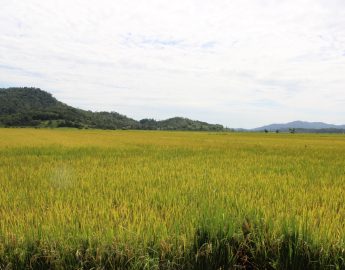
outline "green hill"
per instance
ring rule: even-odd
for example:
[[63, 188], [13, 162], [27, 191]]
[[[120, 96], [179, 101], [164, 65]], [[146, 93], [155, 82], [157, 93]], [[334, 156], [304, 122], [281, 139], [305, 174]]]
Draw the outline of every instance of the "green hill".
[[223, 125], [215, 125], [180, 117], [177, 117], [161, 121], [157, 121], [152, 119], [145, 119], [138, 121], [127, 117], [116, 112], [94, 112], [78, 109], [67, 105], [57, 100], [49, 93], [37, 88], [28, 88], [10, 88], [4, 89], [0, 88], [0, 126], [11, 127], [21, 126], [22, 127], [30, 126], [35, 127], [64, 127], [87, 128], [112, 129], [136, 129], [159, 130], [223, 130]]
[[160, 121], [156, 121], [153, 119], [146, 119], [140, 120], [140, 122], [142, 129], [152, 129], [173, 130], [212, 130], [216, 131], [219, 130], [223, 130], [223, 126], [221, 125], [213, 124], [209, 124], [205, 122], [197, 121], [188, 119], [188, 118], [179, 117], [175, 117], [169, 119]]

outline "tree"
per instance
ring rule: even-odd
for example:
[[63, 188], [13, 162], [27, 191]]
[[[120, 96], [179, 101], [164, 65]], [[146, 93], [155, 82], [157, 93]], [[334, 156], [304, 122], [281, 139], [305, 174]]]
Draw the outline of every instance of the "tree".
[[294, 134], [296, 130], [294, 129], [296, 128], [289, 128], [289, 132], [292, 134]]

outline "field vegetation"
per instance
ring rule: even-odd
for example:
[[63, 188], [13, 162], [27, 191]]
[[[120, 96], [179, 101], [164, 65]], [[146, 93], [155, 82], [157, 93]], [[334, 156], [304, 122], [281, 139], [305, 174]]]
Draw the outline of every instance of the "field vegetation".
[[345, 137], [341, 135], [226, 133], [151, 131], [111, 131], [60, 129], [0, 129], [0, 269], [213, 269], [345, 269]]

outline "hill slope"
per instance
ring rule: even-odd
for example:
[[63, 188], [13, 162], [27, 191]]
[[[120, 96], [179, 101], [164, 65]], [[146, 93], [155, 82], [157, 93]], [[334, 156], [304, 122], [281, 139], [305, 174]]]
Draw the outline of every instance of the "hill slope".
[[175, 117], [169, 119], [158, 121], [151, 119], [144, 119], [140, 120], [141, 128], [143, 129], [147, 129], [152, 130], [150, 129], [171, 130], [214, 130], [214, 131], [218, 130], [222, 130], [224, 129], [222, 125], [215, 124], [211, 124], [204, 122], [192, 120], [187, 118], [179, 117]]
[[56, 100], [51, 94], [36, 88], [10, 88], [6, 89], [0, 89], [0, 124], [4, 126], [38, 126], [61, 127], [78, 127], [101, 128], [108, 128], [112, 129], [125, 128], [138, 128], [138, 122], [117, 113], [99, 112], [95, 113], [74, 108]]
[[88, 128], [113, 129], [142, 129], [179, 130], [223, 130], [223, 126], [219, 125], [209, 124], [204, 122], [196, 121], [181, 117], [177, 117], [161, 121], [157, 121], [152, 119], [145, 119], [138, 121], [127, 117], [116, 112], [94, 112], [78, 109], [67, 105], [57, 100], [49, 93], [37, 88], [12, 88], [0, 89], [0, 126], [28, 126], [51, 127], [65, 127]]

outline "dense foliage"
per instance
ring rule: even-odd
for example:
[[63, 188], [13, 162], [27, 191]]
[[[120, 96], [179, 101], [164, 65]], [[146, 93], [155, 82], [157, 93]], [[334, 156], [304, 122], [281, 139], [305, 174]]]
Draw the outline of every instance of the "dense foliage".
[[74, 108], [56, 100], [51, 94], [36, 88], [8, 88], [6, 89], [0, 89], [0, 126], [25, 126], [48, 127], [64, 127], [87, 128], [110, 129], [137, 129], [160, 130], [223, 130], [223, 126], [211, 124], [179, 117], [161, 121], [157, 121], [152, 119], [145, 119], [137, 121], [115, 112], [92, 112]]

